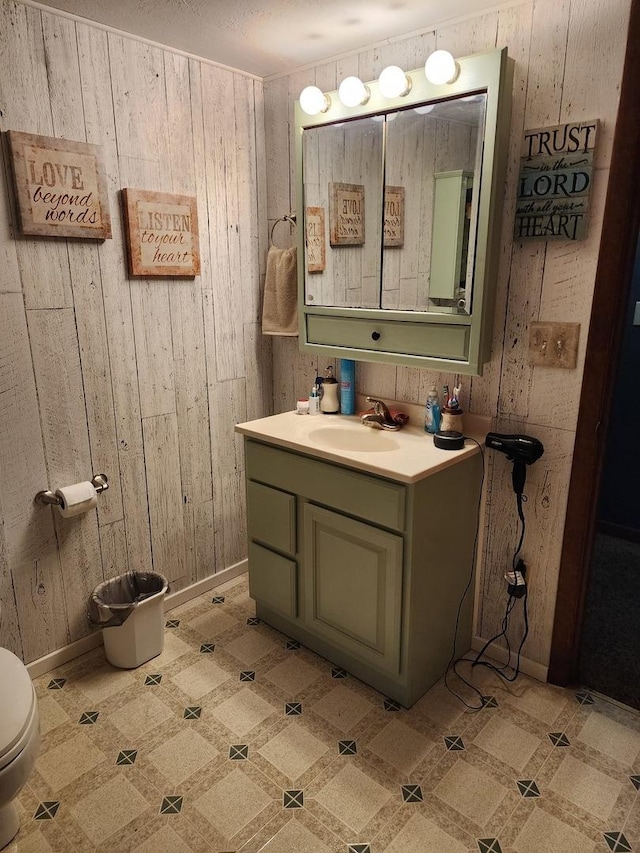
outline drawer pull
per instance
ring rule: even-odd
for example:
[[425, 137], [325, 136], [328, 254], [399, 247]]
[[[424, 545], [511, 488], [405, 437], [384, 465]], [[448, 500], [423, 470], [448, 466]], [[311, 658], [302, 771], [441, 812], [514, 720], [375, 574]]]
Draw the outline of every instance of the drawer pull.
[[373, 331], [371, 335], [371, 337], [373, 341], [377, 341], [379, 340], [381, 336], [380, 332], [376, 331]]

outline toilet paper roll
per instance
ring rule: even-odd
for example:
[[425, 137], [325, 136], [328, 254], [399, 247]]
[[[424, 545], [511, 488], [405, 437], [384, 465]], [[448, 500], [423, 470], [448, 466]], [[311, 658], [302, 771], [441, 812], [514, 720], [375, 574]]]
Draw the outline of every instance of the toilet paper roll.
[[61, 504], [58, 505], [58, 509], [61, 515], [66, 518], [75, 516], [87, 512], [97, 506], [97, 493], [92, 483], [88, 481], [85, 481], [57, 489], [55, 493], [61, 500]]

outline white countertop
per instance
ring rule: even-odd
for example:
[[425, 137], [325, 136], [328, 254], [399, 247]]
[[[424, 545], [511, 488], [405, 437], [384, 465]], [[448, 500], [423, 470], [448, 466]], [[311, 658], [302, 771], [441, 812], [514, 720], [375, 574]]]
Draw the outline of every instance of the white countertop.
[[[300, 415], [292, 411], [238, 424], [235, 430], [248, 437], [405, 483], [416, 482], [478, 452], [478, 447], [472, 440], [466, 440], [464, 448], [456, 451], [442, 450], [434, 446], [432, 436], [425, 433], [422, 423], [421, 407], [404, 404], [389, 404], [410, 413], [411, 422], [397, 431], [380, 430], [362, 425], [359, 416], [331, 415]], [[466, 414], [464, 418], [465, 435], [472, 437], [482, 444], [490, 426], [490, 418]]]

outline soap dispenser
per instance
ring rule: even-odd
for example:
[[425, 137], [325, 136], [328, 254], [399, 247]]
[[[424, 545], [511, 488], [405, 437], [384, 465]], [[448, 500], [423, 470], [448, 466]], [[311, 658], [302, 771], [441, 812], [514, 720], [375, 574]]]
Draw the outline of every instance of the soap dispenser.
[[325, 375], [322, 382], [322, 386], [323, 390], [320, 405], [321, 412], [325, 414], [337, 414], [339, 411], [338, 388], [338, 383], [336, 379], [333, 375], [333, 368], [330, 364], [326, 369]]

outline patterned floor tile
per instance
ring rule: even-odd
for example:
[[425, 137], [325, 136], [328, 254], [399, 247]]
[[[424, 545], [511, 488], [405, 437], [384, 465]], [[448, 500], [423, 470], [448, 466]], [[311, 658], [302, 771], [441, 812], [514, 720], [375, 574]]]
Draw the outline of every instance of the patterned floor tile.
[[352, 691], [347, 682], [340, 681], [333, 690], [323, 696], [320, 700], [310, 703], [309, 710], [323, 719], [337, 730], [346, 734], [352, 730], [375, 710], [375, 706], [372, 701], [365, 697]]
[[301, 656], [289, 656], [265, 672], [265, 682], [274, 685], [281, 690], [288, 696], [299, 695], [324, 676], [322, 670], [319, 666], [311, 664]]
[[304, 794], [302, 790], [285, 790], [283, 793], [283, 807], [286, 809], [292, 809], [303, 808], [304, 804]]
[[183, 801], [183, 797], [178, 795], [168, 795], [163, 798], [160, 807], [160, 814], [178, 814], [182, 809]]
[[292, 722], [258, 748], [258, 753], [288, 780], [297, 781], [324, 756], [331, 752], [330, 747], [311, 732], [296, 722]]
[[361, 752], [364, 757], [387, 772], [391, 772], [397, 778], [405, 779], [409, 776], [424, 762], [435, 747], [435, 743], [416, 729], [405, 722], [406, 717], [395, 717], [383, 719], [385, 724], [371, 739], [368, 736]]
[[330, 766], [307, 787], [305, 805], [316, 817], [330, 826], [347, 841], [353, 838], [353, 833], [375, 835], [390, 818], [402, 803], [401, 789], [357, 757], [336, 759], [336, 763]]
[[42, 777], [51, 791], [56, 792], [61, 790], [78, 779], [84, 774], [96, 768], [107, 760], [105, 755], [84, 733], [80, 733], [66, 740], [59, 745], [41, 753], [35, 763], [36, 777], [33, 781], [35, 785], [38, 776]]
[[[208, 824], [214, 849], [225, 850], [233, 850], [242, 845], [235, 840], [243, 837], [243, 833], [254, 834], [251, 830], [257, 817], [262, 814], [265, 823], [274, 816], [274, 809], [282, 809], [282, 802], [273, 801], [273, 792], [251, 773], [248, 762], [234, 762], [232, 770], [207, 787], [200, 796], [194, 800], [195, 820], [198, 816]], [[207, 829], [205, 825], [200, 831], [206, 835]]]
[[536, 797], [540, 797], [540, 791], [535, 781], [533, 780], [518, 780], [516, 784], [521, 795], [526, 798]]
[[477, 853], [476, 843], [470, 837], [463, 834], [457, 826], [449, 825], [440, 817], [440, 823], [436, 822], [434, 815], [427, 813], [424, 806], [400, 809], [392, 819], [375, 838], [372, 843], [372, 851], [382, 850], [386, 853], [426, 853], [431, 850], [438, 853], [468, 853], [471, 849]]
[[149, 803], [127, 779], [121, 776], [112, 779], [81, 799], [70, 808], [71, 813], [87, 837], [96, 845], [101, 843], [151, 808]]
[[504, 765], [519, 773], [523, 772], [541, 745], [541, 740], [539, 736], [516, 724], [507, 716], [498, 715], [488, 718], [486, 724], [473, 737], [472, 743]]
[[233, 733], [242, 737], [257, 727], [273, 715], [279, 712], [277, 708], [249, 687], [243, 687], [224, 702], [211, 710], [211, 715]]
[[176, 787], [216, 758], [218, 750], [193, 728], [189, 727], [152, 750], [148, 756], [149, 761], [159, 770], [167, 781]]
[[60, 801], [45, 801], [39, 804], [34, 815], [34, 820], [49, 820], [54, 818], [60, 806]]
[[247, 744], [239, 744], [235, 745], [231, 745], [229, 749], [229, 758], [232, 760], [244, 760], [248, 759], [248, 750], [249, 748]]
[[548, 733], [549, 739], [554, 747], [566, 747], [570, 745], [570, 741], [569, 740], [565, 733], [561, 732]]
[[99, 648], [35, 680], [44, 741], [31, 780], [18, 797], [23, 826], [17, 853], [49, 853], [73, 849], [128, 850], [144, 853], [208, 853], [212, 850], [248, 853], [422, 853], [432, 850], [442, 853], [573, 853], [640, 850], [640, 718], [582, 690], [577, 693], [522, 677], [507, 689], [492, 672], [477, 666], [470, 675], [482, 694], [483, 712], [470, 714], [440, 682], [408, 710], [256, 619], [244, 576], [175, 609], [167, 618], [163, 653], [134, 672], [110, 667]]
[[402, 798], [404, 803], [412, 803], [423, 802], [424, 798], [422, 792], [421, 786], [416, 784], [409, 784], [401, 787]]
[[242, 853], [292, 853], [339, 853], [346, 853], [346, 847], [329, 829], [318, 822], [304, 809], [284, 809], [246, 845], [242, 849]]
[[202, 706], [189, 706], [184, 709], [184, 713], [183, 715], [184, 719], [189, 719], [191, 720], [200, 719], [202, 711]]

